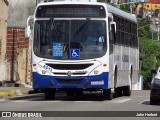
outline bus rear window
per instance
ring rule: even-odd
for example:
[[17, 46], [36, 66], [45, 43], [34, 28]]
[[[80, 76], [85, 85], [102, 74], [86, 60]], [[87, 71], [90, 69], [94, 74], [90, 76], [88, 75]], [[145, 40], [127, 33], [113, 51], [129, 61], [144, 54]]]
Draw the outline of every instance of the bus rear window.
[[99, 5], [46, 5], [44, 6], [40, 6], [37, 8], [36, 17], [38, 18], [55, 17], [67, 18], [72, 17], [76, 17], [74, 18], [79, 17], [77, 18], [82, 17], [86, 17], [84, 18], [88, 17], [101, 18], [105, 18], [106, 16], [104, 7]]

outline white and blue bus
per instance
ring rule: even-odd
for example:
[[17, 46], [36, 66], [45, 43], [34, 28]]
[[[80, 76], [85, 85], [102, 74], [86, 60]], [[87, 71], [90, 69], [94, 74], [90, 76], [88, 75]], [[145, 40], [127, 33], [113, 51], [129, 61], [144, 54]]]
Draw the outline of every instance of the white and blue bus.
[[86, 1], [72, 1], [63, 1], [45, 2], [38, 4], [33, 17], [34, 20], [33, 25], [33, 34], [32, 57], [33, 89], [45, 89], [45, 99], [54, 99], [56, 90], [64, 90], [68, 96], [78, 95], [82, 95], [84, 91], [103, 91], [102, 93], [104, 98], [110, 100], [113, 98], [113, 94], [130, 96], [131, 94], [132, 85], [136, 84], [139, 78], [139, 53], [138, 42], [137, 21], [135, 16], [129, 13], [127, 13], [105, 3]]

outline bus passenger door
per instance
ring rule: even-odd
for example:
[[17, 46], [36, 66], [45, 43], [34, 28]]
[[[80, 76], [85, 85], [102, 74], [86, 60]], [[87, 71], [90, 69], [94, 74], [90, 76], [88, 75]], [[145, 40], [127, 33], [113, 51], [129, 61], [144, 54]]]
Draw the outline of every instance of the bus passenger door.
[[108, 27], [109, 25], [108, 31], [109, 29], [109, 48], [110, 46], [109, 53], [110, 55], [113, 54], [113, 45], [114, 41], [112, 32], [111, 27], [111, 21], [112, 21], [110, 17], [108, 20], [108, 25], [109, 23]]
[[108, 24], [109, 38], [108, 36], [109, 40], [109, 88], [113, 88], [114, 86], [113, 73], [114, 75], [114, 67], [115, 63], [114, 58], [114, 48], [115, 46], [114, 45], [115, 41], [114, 37], [115, 39], [115, 32], [114, 34], [115, 30], [113, 27], [113, 23], [112, 25], [113, 21], [112, 23], [113, 19], [114, 18], [110, 17], [108, 19]]

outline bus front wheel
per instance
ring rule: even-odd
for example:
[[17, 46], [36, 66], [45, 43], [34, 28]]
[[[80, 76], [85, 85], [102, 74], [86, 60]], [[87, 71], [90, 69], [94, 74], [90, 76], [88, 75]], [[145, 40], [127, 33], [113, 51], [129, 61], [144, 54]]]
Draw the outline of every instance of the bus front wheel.
[[106, 100], [112, 100], [113, 98], [113, 94], [111, 90], [112, 89], [103, 89], [103, 98]]
[[46, 100], [54, 100], [55, 96], [55, 92], [56, 90], [51, 88], [47, 88], [46, 90], [45, 88], [45, 96]]

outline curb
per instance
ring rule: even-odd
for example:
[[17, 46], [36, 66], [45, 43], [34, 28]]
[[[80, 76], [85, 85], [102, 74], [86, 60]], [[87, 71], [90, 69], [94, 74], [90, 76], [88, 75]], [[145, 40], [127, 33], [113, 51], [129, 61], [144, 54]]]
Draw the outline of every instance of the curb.
[[8, 92], [0, 92], [0, 97], [9, 96], [15, 96], [15, 92], [16, 91], [12, 90]]
[[4, 91], [6, 92], [2, 91], [4, 92], [0, 92], [0, 97], [8, 97], [19, 96], [23, 96], [22, 92], [19, 90], [12, 90], [8, 92]]

